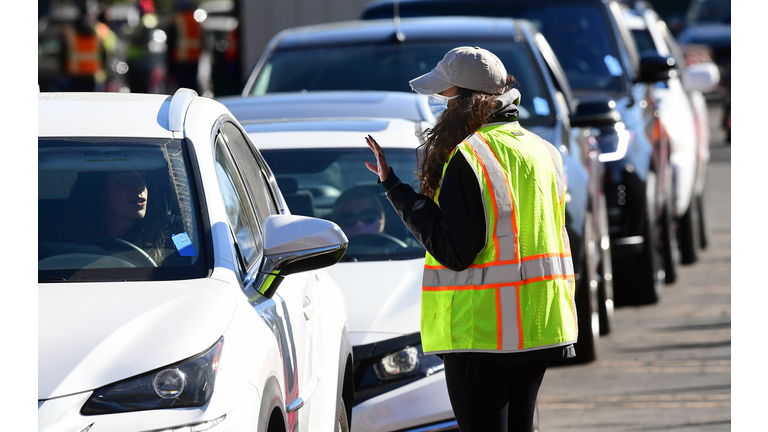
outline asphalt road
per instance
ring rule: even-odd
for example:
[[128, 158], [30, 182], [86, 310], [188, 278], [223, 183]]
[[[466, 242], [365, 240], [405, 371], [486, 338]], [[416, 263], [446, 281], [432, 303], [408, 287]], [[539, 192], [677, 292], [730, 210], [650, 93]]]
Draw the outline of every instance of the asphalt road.
[[[705, 199], [705, 215], [708, 224], [709, 244], [697, 263], [681, 267], [677, 283], [666, 285], [660, 302], [654, 305], [639, 307], [624, 307], [616, 309], [614, 332], [600, 339], [600, 359], [587, 365], [554, 367], [547, 371], [539, 395], [540, 432], [609, 431], [687, 431], [706, 432], [731, 431], [731, 147], [724, 144], [724, 134], [713, 126]], [[710, 109], [710, 122], [717, 125], [720, 108], [714, 104]]]

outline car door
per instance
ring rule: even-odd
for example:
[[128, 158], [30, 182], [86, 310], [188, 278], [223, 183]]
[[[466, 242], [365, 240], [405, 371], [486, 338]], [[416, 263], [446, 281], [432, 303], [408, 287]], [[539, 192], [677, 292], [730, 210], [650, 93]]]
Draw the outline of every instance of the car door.
[[[308, 431], [314, 422], [311, 397], [318, 384], [321, 372], [318, 368], [319, 331], [315, 312], [314, 295], [316, 280], [312, 271], [286, 277], [278, 290], [268, 303], [254, 298], [252, 304], [261, 308], [274, 322], [275, 327], [281, 334], [280, 341], [285, 373], [285, 400], [289, 430]], [[253, 218], [259, 235], [265, 219], [271, 215], [279, 214], [277, 203], [278, 192], [272, 188], [269, 171], [259, 154], [241, 130], [233, 122], [222, 122], [217, 141], [217, 168], [225, 171], [232, 184], [240, 184], [236, 189], [247, 214]], [[248, 267], [244, 275], [244, 290], [250, 291], [258, 266]]]

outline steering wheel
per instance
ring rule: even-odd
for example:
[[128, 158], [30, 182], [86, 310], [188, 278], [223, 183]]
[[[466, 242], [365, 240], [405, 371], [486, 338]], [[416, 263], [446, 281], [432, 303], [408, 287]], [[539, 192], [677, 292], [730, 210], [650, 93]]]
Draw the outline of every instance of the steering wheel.
[[402, 248], [406, 248], [409, 246], [399, 239], [391, 235], [383, 233], [366, 233], [353, 236], [350, 239], [350, 245], [374, 248], [380, 248], [389, 250]]
[[111, 237], [92, 237], [71, 243], [56, 252], [57, 255], [80, 251], [83, 249], [88, 249], [87, 246], [95, 246], [103, 250], [110, 252], [115, 252], [108, 255], [110, 255], [129, 262], [137, 267], [158, 267], [156, 262], [145, 251], [134, 244], [123, 239]]

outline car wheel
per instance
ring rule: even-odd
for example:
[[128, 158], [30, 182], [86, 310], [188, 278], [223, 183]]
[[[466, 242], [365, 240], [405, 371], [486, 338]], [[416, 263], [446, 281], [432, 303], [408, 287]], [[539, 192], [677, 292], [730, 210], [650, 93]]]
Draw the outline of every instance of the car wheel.
[[598, 300], [600, 331], [600, 335], [604, 335], [609, 334], [613, 326], [614, 312], [613, 273], [608, 223], [606, 203], [602, 198], [599, 210], [599, 220], [600, 232], [598, 237], [601, 262], [598, 267]]
[[689, 205], [688, 209], [681, 219], [680, 224], [680, 239], [681, 259], [683, 264], [691, 264], [696, 262], [698, 258], [698, 251], [700, 243], [701, 226], [698, 200], [695, 194]]
[[636, 305], [657, 303], [660, 299], [663, 287], [663, 259], [659, 245], [661, 238], [659, 225], [653, 216], [651, 209], [651, 203], [647, 202], [643, 216], [644, 231], [643, 236], [643, 245], [640, 255], [635, 263], [628, 266], [622, 276], [623, 284], [622, 289], [618, 291], [621, 295], [616, 297], [621, 299], [621, 304], [632, 304]]
[[665, 283], [674, 283], [678, 275], [678, 269], [680, 262], [680, 245], [678, 241], [677, 228], [673, 217], [671, 208], [672, 204], [668, 201], [663, 210], [661, 219], [662, 225], [661, 229], [665, 276]]
[[699, 234], [700, 246], [702, 250], [707, 248], [708, 244], [708, 238], [705, 220], [704, 201], [704, 196], [703, 194], [696, 197], [696, 201], [699, 219]]
[[594, 268], [594, 248], [587, 246], [594, 241], [591, 224], [591, 216], [587, 214], [585, 226], [582, 255], [580, 266], [579, 279], [575, 281], [576, 289], [575, 298], [578, 326], [578, 339], [575, 345], [576, 357], [567, 361], [574, 363], [586, 363], [596, 360], [598, 356], [598, 344], [600, 333], [600, 325], [598, 301], [598, 283], [596, 279]]
[[345, 405], [343, 398], [340, 398], [339, 405], [339, 412], [337, 418], [337, 423], [336, 432], [349, 432], [349, 421], [347, 417], [347, 413]]

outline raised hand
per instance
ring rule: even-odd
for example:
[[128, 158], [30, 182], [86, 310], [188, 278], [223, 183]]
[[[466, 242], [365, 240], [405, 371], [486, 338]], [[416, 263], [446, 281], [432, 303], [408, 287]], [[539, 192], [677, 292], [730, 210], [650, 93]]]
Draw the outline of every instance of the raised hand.
[[390, 171], [390, 169], [386, 162], [385, 156], [383, 151], [376, 141], [369, 135], [365, 139], [369, 147], [374, 153], [377, 162], [375, 165], [367, 160], [365, 162], [367, 168], [374, 173], [378, 175], [381, 182], [385, 181]]

